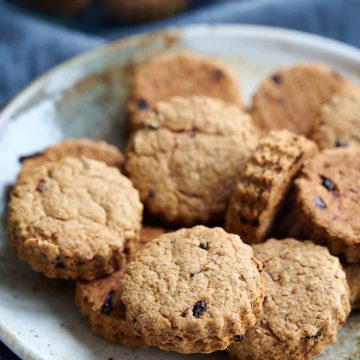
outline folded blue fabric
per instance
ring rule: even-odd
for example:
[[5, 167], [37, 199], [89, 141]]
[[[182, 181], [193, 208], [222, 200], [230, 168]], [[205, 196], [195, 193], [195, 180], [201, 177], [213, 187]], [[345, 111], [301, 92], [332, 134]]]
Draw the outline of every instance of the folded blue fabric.
[[35, 17], [4, 1], [0, 0], [0, 107], [22, 87], [46, 70], [70, 57], [89, 49], [94, 48], [110, 40], [131, 34], [153, 30], [170, 26], [179, 26], [195, 23], [234, 23], [259, 24], [285, 27], [319, 34], [343, 41], [360, 47], [360, 0], [232, 0], [216, 2], [209, 2], [209, 5], [198, 7], [173, 18], [145, 25], [131, 26], [114, 26], [105, 30], [101, 29], [87, 33], [81, 30], [67, 27], [43, 17]]

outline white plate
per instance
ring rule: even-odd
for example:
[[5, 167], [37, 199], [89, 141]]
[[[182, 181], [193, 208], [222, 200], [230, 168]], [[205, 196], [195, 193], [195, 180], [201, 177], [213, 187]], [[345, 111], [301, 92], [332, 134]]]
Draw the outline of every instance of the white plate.
[[[39, 150], [48, 145], [65, 138], [76, 137], [105, 138], [122, 147], [125, 118], [124, 106], [135, 63], [143, 62], [151, 56], [166, 50], [172, 50], [181, 47], [222, 58], [237, 71], [248, 100], [253, 90], [264, 76], [275, 69], [298, 61], [319, 61], [327, 63], [356, 81], [360, 81], [360, 52], [348, 46], [322, 38], [291, 31], [255, 26], [194, 26], [166, 33], [153, 34], [127, 39], [81, 56], [57, 68], [36, 81], [16, 97], [0, 115], [0, 213], [1, 217], [0, 236], [0, 338], [23, 359], [49, 360], [72, 359], [82, 360], [101, 359], [105, 360], [114, 359], [134, 360], [147, 359], [183, 359], [181, 355], [163, 352], [155, 349], [147, 350], [128, 349], [108, 343], [92, 334], [85, 319], [81, 317], [73, 302], [73, 284], [61, 281], [50, 281], [35, 273], [26, 265], [20, 262], [8, 248], [4, 227], [5, 187], [13, 183], [19, 167], [18, 157]], [[360, 315], [353, 315], [340, 333], [337, 343], [329, 347], [321, 359], [359, 359]], [[215, 354], [210, 356], [192, 355], [188, 359], [220, 358], [224, 355]]]

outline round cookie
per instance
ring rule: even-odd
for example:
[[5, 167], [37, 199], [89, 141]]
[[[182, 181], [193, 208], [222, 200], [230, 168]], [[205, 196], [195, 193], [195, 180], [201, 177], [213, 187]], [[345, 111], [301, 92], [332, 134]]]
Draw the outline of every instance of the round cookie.
[[350, 297], [351, 305], [353, 310], [360, 310], [360, 264], [346, 264], [345, 267], [346, 274], [348, 283], [350, 288], [350, 292], [351, 296]]
[[272, 239], [254, 246], [254, 254], [264, 265], [264, 270], [261, 275], [266, 294], [263, 304], [263, 309], [260, 314], [256, 325], [247, 331], [245, 335], [228, 348], [230, 359], [253, 360], [296, 360], [311, 359], [313, 355], [321, 353], [326, 345], [335, 341], [337, 332], [346, 319], [350, 311], [349, 291], [344, 272], [338, 259], [330, 255], [327, 249], [307, 241], [303, 242], [292, 239], [278, 240]]
[[250, 118], [236, 107], [215, 99], [203, 97], [180, 98], [176, 97], [167, 102], [160, 102], [154, 111], [148, 112], [144, 120], [145, 126], [134, 133], [128, 144], [126, 152], [126, 171], [136, 188], [140, 191], [141, 199], [150, 214], [171, 225], [178, 224], [186, 227], [200, 223], [204, 224], [224, 217], [229, 198], [242, 167], [257, 143], [258, 136]]
[[170, 100], [174, 96], [186, 97], [195, 96], [207, 96], [220, 99], [234, 104], [238, 106], [242, 106], [242, 98], [240, 86], [235, 74], [223, 63], [216, 59], [185, 51], [177, 53], [165, 54], [154, 58], [148, 63], [139, 68], [134, 78], [131, 98], [128, 106], [130, 114], [131, 124], [133, 128], [142, 127], [142, 114], [149, 110], [153, 110], [158, 102]]
[[310, 64], [298, 64], [281, 70], [277, 73], [271, 75], [263, 81], [253, 98], [253, 103], [251, 113], [255, 123], [263, 132], [267, 132], [273, 129], [280, 129], [285, 128], [291, 131], [308, 136], [312, 129], [316, 117], [320, 109], [321, 105], [328, 101], [331, 97], [342, 89], [348, 83], [330, 68], [322, 64], [312, 63]]
[[97, 0], [102, 5], [109, 16], [119, 21], [129, 23], [135, 23], [155, 20], [168, 17], [174, 15], [184, 9], [187, 4], [188, 4], [189, 0], [136, 0]]
[[348, 88], [340, 94], [333, 96], [330, 101], [322, 106], [318, 117], [315, 123], [314, 128], [311, 134], [311, 138], [317, 143], [320, 149], [331, 148], [345, 146], [360, 146], [360, 120], [359, 116], [360, 112], [360, 89], [354, 86]]
[[258, 243], [264, 241], [270, 231], [275, 218], [281, 209], [294, 178], [301, 168], [305, 160], [318, 152], [316, 144], [302, 136], [290, 132], [286, 130], [271, 131], [271, 132], [261, 140], [247, 162], [243, 171], [240, 175], [230, 201], [226, 216], [226, 231], [238, 234], [245, 243]]
[[183, 353], [207, 353], [224, 349], [239, 336], [243, 335], [247, 329], [254, 325], [263, 297], [259, 271], [260, 263], [254, 258], [252, 248], [243, 243], [237, 235], [230, 235], [220, 228], [207, 228], [203, 226], [198, 226], [191, 229], [183, 229], [163, 235], [145, 247], [128, 266], [124, 278], [122, 299], [126, 307], [128, 319], [143, 336], [148, 344], [160, 347], [161, 349]]
[[[120, 270], [116, 271], [109, 275], [99, 279], [88, 282], [81, 281], [77, 281], [76, 288], [75, 302], [84, 316], [88, 318], [89, 323], [94, 333], [107, 339], [112, 342], [118, 343], [125, 346], [138, 347], [146, 346], [140, 334], [135, 331], [131, 325], [126, 319], [124, 305], [121, 299], [123, 277], [126, 265], [126, 260]], [[138, 251], [142, 249], [145, 245], [165, 232], [161, 228], [151, 227], [143, 227], [140, 232], [140, 240], [137, 247]]]
[[124, 253], [131, 253], [137, 242], [142, 220], [142, 204], [140, 203], [138, 191], [134, 189], [130, 181], [115, 168], [106, 166], [103, 162], [82, 158], [65, 157], [55, 162], [50, 162], [36, 167], [26, 179], [17, 183], [11, 195], [8, 210], [8, 228], [12, 247], [20, 258], [29, 264], [33, 269], [42, 273], [51, 278], [78, 278], [90, 280], [112, 272], [120, 267]]
[[19, 181], [28, 176], [28, 174], [35, 166], [45, 164], [43, 163], [56, 161], [64, 157], [70, 156], [78, 158], [82, 156], [95, 160], [103, 161], [109, 166], [113, 166], [119, 168], [123, 167], [124, 159], [124, 155], [114, 146], [109, 144], [104, 141], [94, 141], [86, 139], [75, 139], [71, 140], [67, 140], [60, 142], [45, 149], [43, 152], [21, 157], [19, 160], [22, 164], [21, 170], [18, 176]]
[[358, 207], [360, 200], [360, 147], [344, 148], [329, 149], [324, 151], [314, 158], [306, 162], [299, 177], [295, 182], [296, 191], [295, 208], [298, 220], [302, 225], [303, 230], [306, 236], [321, 244], [326, 244], [332, 254], [344, 257], [347, 262], [352, 263], [360, 262], [360, 218]]

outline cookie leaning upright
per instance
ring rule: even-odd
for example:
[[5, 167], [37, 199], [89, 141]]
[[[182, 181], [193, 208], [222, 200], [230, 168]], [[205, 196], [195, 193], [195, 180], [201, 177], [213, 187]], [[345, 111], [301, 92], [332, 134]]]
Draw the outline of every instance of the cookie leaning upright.
[[138, 191], [134, 189], [129, 179], [122, 175], [118, 169], [106, 166], [103, 162], [82, 158], [81, 159], [67, 157], [38, 166], [32, 170], [28, 177], [17, 183], [11, 194], [8, 212], [8, 228], [12, 247], [21, 259], [29, 263], [34, 270], [44, 273], [48, 277], [93, 279], [112, 272], [120, 267], [124, 253], [132, 250], [137, 242], [142, 220], [142, 204], [140, 203]]
[[304, 232], [307, 237], [321, 244], [326, 244], [332, 254], [343, 257], [347, 262], [352, 263], [360, 262], [360, 214], [358, 210], [360, 199], [360, 147], [340, 148], [326, 150], [305, 163], [299, 177], [295, 182], [296, 189], [295, 210]]
[[223, 218], [229, 198], [242, 167], [257, 143], [258, 136], [250, 118], [236, 107], [220, 100], [202, 97], [181, 98], [177, 97], [157, 105], [154, 111], [149, 112], [143, 117], [144, 127], [135, 132], [129, 141], [126, 152], [126, 171], [136, 188], [140, 191], [141, 199], [150, 214], [169, 224], [189, 226]]
[[132, 127], [136, 128], [142, 125], [141, 113], [154, 109], [157, 103], [161, 101], [166, 101], [175, 96], [187, 97], [196, 95], [201, 96], [207, 96], [221, 99], [239, 106], [242, 106], [242, 98], [240, 86], [235, 74], [223, 63], [216, 59], [185, 51], [173, 54], [166, 54], [156, 57], [146, 64], [140, 67], [135, 76], [129, 106], [130, 118]]
[[359, 116], [360, 112], [360, 91], [359, 87], [353, 86], [349, 86], [339, 94], [332, 97], [330, 101], [323, 105], [318, 116], [311, 134], [311, 138], [317, 143], [320, 149], [331, 148], [345, 146], [360, 146], [360, 120]]
[[271, 239], [264, 243], [253, 246], [255, 256], [265, 265], [261, 277], [266, 294], [261, 312], [256, 325], [250, 329], [237, 343], [230, 346], [229, 351], [230, 359], [237, 360], [296, 360], [311, 359], [313, 355], [321, 353], [326, 345], [335, 341], [337, 332], [345, 321], [350, 311], [349, 290], [345, 274], [337, 257], [331, 256], [326, 248], [316, 245], [309, 241], [298, 241], [293, 239], [277, 240]]
[[247, 162], [244, 169], [240, 175], [230, 201], [226, 216], [226, 231], [239, 234], [245, 243], [255, 243], [262, 242], [266, 237], [271, 229], [272, 224], [282, 205], [295, 176], [301, 168], [305, 160], [318, 152], [316, 144], [302, 136], [290, 132], [285, 129], [271, 132], [261, 140]]
[[183, 353], [193, 353], [198, 352], [207, 353], [223, 349], [245, 333], [247, 329], [254, 325], [263, 297], [259, 271], [260, 263], [254, 258], [252, 249], [241, 241], [237, 235], [231, 235], [219, 228], [211, 229], [201, 226], [190, 229], [184, 229], [163, 235], [145, 247], [128, 266], [124, 278], [122, 299], [126, 307], [127, 318], [142, 335], [148, 344], [160, 347], [161, 349]]
[[281, 70], [277, 73], [273, 74], [264, 80], [255, 94], [253, 98], [253, 103], [251, 113], [256, 124], [263, 132], [267, 132], [273, 129], [280, 129], [284, 128], [294, 132], [308, 136], [311, 131], [321, 106], [345, 86], [349, 83], [342, 78], [334, 71], [325, 65], [314, 63], [312, 64], [298, 64]]
[[355, 263], [357, 264], [347, 264], [346, 263], [345, 268], [347, 279], [349, 285], [350, 291], [351, 297], [350, 295], [351, 305], [353, 310], [360, 310], [360, 263]]

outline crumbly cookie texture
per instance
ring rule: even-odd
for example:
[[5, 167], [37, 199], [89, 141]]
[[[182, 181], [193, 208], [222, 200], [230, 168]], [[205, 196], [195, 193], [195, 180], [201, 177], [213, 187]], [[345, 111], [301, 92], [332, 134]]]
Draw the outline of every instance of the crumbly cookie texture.
[[350, 292], [351, 296], [350, 295], [351, 305], [353, 310], [360, 310], [360, 264], [358, 263], [356, 264], [346, 264], [345, 267], [346, 274], [348, 283], [350, 288]]
[[17, 184], [12, 192], [8, 212], [8, 227], [12, 247], [21, 259], [29, 263], [34, 270], [44, 273], [48, 277], [93, 279], [112, 272], [120, 267], [124, 251], [129, 252], [134, 248], [138, 239], [142, 217], [142, 204], [140, 203], [138, 191], [134, 189], [130, 181], [115, 168], [107, 166], [101, 162], [84, 158], [79, 159], [66, 157], [54, 162], [47, 163], [36, 167], [27, 178]]
[[299, 222], [302, 224], [303, 230], [308, 237], [321, 244], [326, 244], [332, 254], [344, 257], [347, 262], [352, 263], [360, 262], [360, 216], [358, 210], [358, 205], [360, 201], [360, 147], [344, 148], [329, 149], [324, 151], [314, 158], [305, 163], [299, 177], [295, 182], [296, 190], [296, 199], [295, 208]]
[[226, 231], [239, 234], [243, 241], [247, 243], [256, 243], [264, 241], [271, 229], [272, 224], [282, 205], [289, 189], [292, 184], [294, 176], [298, 173], [306, 159], [316, 154], [318, 150], [316, 144], [303, 136], [295, 134], [286, 130], [272, 131], [261, 140], [247, 162], [238, 180], [226, 214]]
[[291, 131], [308, 136], [311, 131], [321, 106], [345, 86], [349, 83], [341, 77], [335, 71], [323, 64], [311, 63], [309, 64], [298, 64], [281, 70], [277, 73], [273, 74], [264, 80], [254, 96], [251, 113], [253, 117], [254, 121], [263, 132], [267, 132], [273, 129], [280, 129], [285, 128]]
[[251, 247], [243, 243], [237, 235], [230, 235], [220, 228], [207, 228], [203, 226], [198, 226], [191, 229], [183, 229], [163, 235], [145, 247], [128, 266], [124, 278], [122, 299], [126, 307], [127, 318], [142, 335], [148, 344], [160, 347], [161, 349], [183, 353], [207, 353], [224, 349], [239, 336], [243, 335], [247, 329], [255, 324], [263, 298], [263, 294], [259, 271], [261, 265], [254, 257]]
[[189, 226], [201, 223], [205, 224], [213, 220], [223, 219], [229, 198], [244, 164], [257, 143], [258, 135], [249, 117], [234, 106], [226, 104], [220, 100], [203, 97], [181, 98], [177, 97], [167, 102], [159, 103], [154, 111], [148, 113], [144, 119], [145, 127], [138, 130], [130, 139], [126, 152], [126, 171], [136, 188], [140, 191], [141, 199], [150, 214], [171, 225], [175, 224]]
[[[76, 286], [76, 290], [75, 301], [83, 315], [88, 318], [89, 323], [94, 333], [112, 342], [118, 343], [124, 346], [135, 347], [142, 347], [146, 345], [139, 333], [134, 330], [132, 325], [127, 321], [125, 313], [125, 307], [121, 299], [123, 275], [127, 264], [125, 260], [120, 270], [116, 271], [109, 275], [89, 282], [83, 281], [77, 281]], [[140, 240], [137, 245], [137, 251], [140, 251], [147, 244], [164, 233], [163, 229], [156, 227], [143, 227], [140, 232]]]
[[308, 241], [302, 242], [292, 239], [278, 240], [272, 239], [254, 246], [254, 254], [264, 265], [264, 270], [261, 275], [266, 294], [263, 305], [263, 309], [255, 326], [248, 330], [244, 336], [238, 339], [238, 343], [231, 345], [228, 350], [231, 359], [252, 360], [296, 360], [311, 359], [313, 355], [321, 353], [326, 345], [335, 341], [337, 332], [346, 319], [350, 311], [349, 291], [344, 272], [337, 258], [330, 255], [326, 248], [314, 244]]
[[216, 59], [185, 51], [177, 53], [166, 54], [156, 57], [148, 63], [139, 68], [135, 76], [129, 108], [132, 128], [142, 126], [142, 113], [154, 109], [157, 103], [161, 101], [169, 101], [173, 96], [187, 97], [196, 95], [217, 98], [234, 104], [238, 106], [242, 106], [242, 98], [240, 86], [238, 80], [231, 70], [223, 63]]
[[360, 146], [360, 120], [359, 116], [360, 112], [360, 88], [353, 86], [354, 87], [349, 87], [343, 92], [332, 97], [330, 101], [325, 104], [321, 107], [320, 113], [315, 123], [314, 128], [311, 134], [311, 138], [317, 143], [320, 149], [331, 148], [345, 146]]
[[44, 164], [48, 162], [53, 162], [65, 157], [84, 157], [105, 162], [109, 166], [120, 168], [124, 165], [124, 155], [114, 146], [109, 144], [104, 141], [94, 141], [86, 139], [74, 139], [72, 140], [66, 140], [58, 143], [45, 149], [43, 152], [21, 157], [20, 160], [22, 164], [21, 170], [18, 176], [18, 180], [26, 179], [28, 175], [36, 166]]

